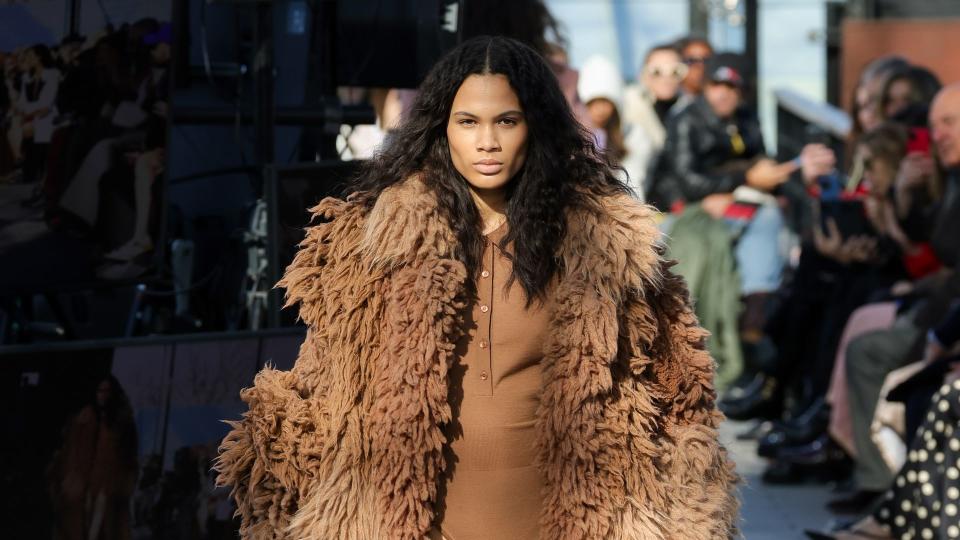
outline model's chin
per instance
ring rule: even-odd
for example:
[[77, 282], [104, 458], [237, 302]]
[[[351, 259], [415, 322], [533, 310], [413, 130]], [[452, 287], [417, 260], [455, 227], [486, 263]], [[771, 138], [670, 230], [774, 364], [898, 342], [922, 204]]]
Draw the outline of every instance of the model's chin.
[[466, 178], [469, 184], [476, 190], [497, 190], [502, 188], [509, 184], [511, 177], [504, 171], [495, 175], [472, 174]]

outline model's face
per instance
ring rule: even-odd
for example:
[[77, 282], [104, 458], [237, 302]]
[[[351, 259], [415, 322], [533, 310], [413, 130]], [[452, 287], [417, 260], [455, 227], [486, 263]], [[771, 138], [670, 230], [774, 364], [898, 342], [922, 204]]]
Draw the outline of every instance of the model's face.
[[590, 101], [586, 104], [588, 115], [593, 126], [600, 129], [604, 128], [615, 111], [615, 105], [609, 100], [605, 98], [597, 98]]
[[683, 83], [684, 88], [690, 93], [694, 94], [698, 94], [703, 90], [703, 86], [705, 67], [705, 62], [712, 54], [712, 50], [705, 43], [690, 43], [682, 52], [683, 61], [689, 68]]
[[740, 103], [740, 93], [738, 89], [731, 85], [723, 83], [708, 83], [704, 89], [704, 96], [717, 116], [723, 119], [729, 118], [733, 115]]
[[653, 52], [649, 57], [644, 67], [642, 78], [643, 84], [655, 97], [659, 101], [668, 101], [674, 98], [678, 94], [681, 82], [689, 71], [686, 65], [681, 62], [680, 55], [674, 51], [663, 50]]
[[892, 82], [888, 88], [888, 92], [884, 106], [884, 117], [891, 118], [911, 104], [912, 88], [910, 81], [906, 79], [897, 79]]
[[447, 125], [447, 134], [452, 161], [456, 169], [467, 181], [473, 190], [478, 193], [502, 190], [523, 166], [525, 160], [528, 140], [528, 126], [518, 98], [505, 75], [471, 75], [463, 82], [454, 99]]

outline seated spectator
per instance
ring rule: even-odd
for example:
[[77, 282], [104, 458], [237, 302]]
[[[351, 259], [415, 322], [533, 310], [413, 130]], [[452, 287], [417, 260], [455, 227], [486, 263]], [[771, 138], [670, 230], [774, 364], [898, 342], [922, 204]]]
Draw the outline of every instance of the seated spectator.
[[622, 127], [621, 113], [623, 96], [623, 81], [618, 69], [608, 58], [596, 54], [587, 59], [580, 71], [577, 89], [580, 99], [585, 104], [589, 126], [595, 133], [599, 132], [603, 135], [597, 138], [597, 144], [604, 149], [608, 158], [613, 163], [619, 165], [627, 154]]
[[[897, 169], [907, 151], [907, 129], [897, 124], [886, 123], [865, 134], [857, 145], [857, 161], [862, 164], [863, 176], [859, 186], [846, 188], [835, 199], [817, 203], [838, 213], [817, 219], [813, 229], [813, 242], [805, 245], [791, 288], [768, 331], [776, 344], [778, 369], [774, 378], [782, 395], [784, 387], [792, 389], [797, 407], [793, 415], [809, 419], [805, 424], [795, 422], [789, 430], [795, 436], [786, 437], [778, 448], [770, 448], [775, 437], [765, 437], [761, 444], [764, 455], [778, 459], [768, 470], [767, 481], [784, 482], [800, 476], [790, 469], [792, 465], [814, 462], [826, 464], [828, 457], [842, 463], [842, 452], [832, 452], [833, 445], [827, 433], [828, 410], [826, 396], [836, 372], [837, 349], [852, 313], [898, 281], [906, 279], [905, 256], [915, 248], [896, 215], [892, 195]], [[838, 401], [835, 391], [830, 400]]]
[[168, 64], [170, 57], [171, 25], [165, 24], [157, 32], [143, 35], [141, 44], [146, 50], [148, 61], [136, 68], [138, 76], [135, 89], [116, 105], [110, 120], [112, 136], [102, 139], [91, 148], [71, 179], [59, 202], [60, 208], [90, 228], [97, 224], [101, 199], [100, 182], [107, 172], [116, 167], [125, 165], [121, 158], [132, 154], [134, 169], [132, 173], [134, 188], [136, 223], [128, 242], [107, 254], [109, 259], [127, 261], [152, 249], [152, 240], [146, 235], [147, 213], [150, 206], [149, 187], [161, 169], [166, 128]]
[[682, 81], [682, 87], [680, 101], [680, 107], [688, 104], [703, 93], [705, 81], [706, 63], [714, 54], [713, 48], [708, 40], [695, 36], [687, 36], [677, 41], [676, 46], [681, 55], [681, 60], [688, 69]]
[[[794, 397], [790, 433], [803, 434], [803, 440], [785, 440], [780, 426], [767, 440], [796, 445], [825, 432], [827, 416], [822, 391], [835, 363], [837, 344], [846, 319], [853, 308], [870, 296], [872, 288], [882, 287], [882, 281], [896, 274], [899, 259], [913, 277], [934, 270], [937, 263], [927, 243], [932, 226], [929, 214], [940, 192], [929, 152], [919, 156], [916, 151], [926, 137], [915, 140], [914, 133], [926, 130], [926, 104], [914, 104], [897, 114], [897, 121], [907, 124], [912, 130], [906, 145], [911, 165], [908, 179], [901, 179], [902, 171], [897, 172], [894, 193], [887, 194], [885, 189], [870, 189], [870, 180], [864, 180], [863, 164], [870, 164], [872, 169], [867, 175], [887, 186], [904, 148], [905, 131], [892, 124], [874, 132], [867, 141], [862, 141], [864, 126], [876, 131], [882, 116], [877, 107], [881, 100], [877, 94], [891, 73], [906, 69], [906, 62], [896, 57], [883, 57], [868, 64], [861, 76], [854, 103], [852, 136], [847, 153], [850, 171], [848, 178], [835, 173], [819, 178], [815, 184], [806, 176], [811, 195], [828, 199], [866, 197], [866, 206], [872, 210], [896, 206], [896, 230], [880, 231], [880, 244], [871, 236], [842, 239], [836, 234], [828, 235], [831, 229], [824, 219], [823, 228], [811, 227], [804, 218], [801, 234], [805, 241], [791, 283], [780, 293], [772, 324], [763, 331], [772, 338], [777, 347], [766, 352], [758, 363], [759, 373], [752, 378], [742, 397], [735, 392], [727, 395], [724, 402], [726, 413], [735, 418], [780, 417], [785, 396]], [[867, 255], [880, 245], [887, 264], [876, 265], [880, 260]], [[890, 228], [882, 222], [874, 219], [869, 228]], [[832, 201], [827, 203], [832, 208], [851, 204]], [[798, 475], [777, 475], [776, 482]], [[877, 154], [878, 160], [864, 160], [873, 152]], [[796, 422], [813, 422], [817, 424], [800, 427]], [[761, 443], [761, 451], [774, 451]], [[810, 213], [804, 207], [800, 214]], [[731, 398], [738, 402], [734, 407]]]
[[909, 447], [908, 460], [889, 485], [876, 509], [847, 529], [832, 534], [808, 533], [813, 538], [843, 540], [890, 540], [908, 538], [920, 538], [943, 539], [960, 537], [960, 427], [960, 371], [947, 379], [931, 400], [922, 425], [917, 431]]
[[897, 56], [884, 56], [871, 61], [862, 71], [854, 95], [852, 116], [854, 123], [850, 135], [851, 140], [856, 140], [863, 132], [871, 130], [881, 123], [883, 119], [883, 111], [881, 105], [885, 84], [892, 74], [898, 71], [909, 69], [910, 65], [905, 59]]
[[884, 81], [880, 96], [879, 109], [883, 120], [894, 120], [898, 114], [915, 105], [928, 106], [942, 86], [938, 78], [931, 71], [919, 66], [907, 66], [891, 71]]
[[[776, 199], [768, 195], [802, 167], [805, 175], [813, 177], [833, 169], [833, 153], [821, 146], [809, 145], [800, 159], [780, 164], [767, 157], [757, 120], [741, 103], [745, 85], [741, 57], [731, 54], [721, 54], [711, 58], [707, 65], [707, 83], [703, 94], [668, 120], [666, 143], [648, 192], [648, 200], [662, 210], [676, 213], [676, 222], [670, 228], [672, 255], [682, 262], [677, 269], [687, 278], [696, 300], [701, 322], [714, 333], [711, 351], [720, 361], [721, 384], [728, 383], [739, 374], [741, 360], [737, 333], [739, 306], [738, 290], [746, 297], [747, 311], [762, 311], [765, 297], [779, 288], [784, 261], [779, 239], [784, 223]], [[724, 254], [705, 256], [706, 251], [724, 249], [716, 241], [705, 246], [705, 227], [716, 228], [718, 224], [729, 232], [727, 246], [735, 239], [734, 256], [740, 277], [730, 301], [730, 284], [715, 289], [724, 300], [698, 294], [701, 284], [695, 279], [725, 279], [715, 272], [699, 272], [695, 267], [716, 268]], [[735, 206], [734, 190], [750, 199]], [[702, 213], [712, 219], [714, 224], [701, 219]]]
[[625, 144], [628, 152], [622, 164], [629, 175], [630, 184], [641, 197], [645, 191], [648, 172], [662, 150], [666, 135], [665, 124], [679, 97], [680, 85], [689, 70], [682, 62], [679, 52], [673, 45], [654, 46], [647, 54], [636, 84], [630, 85], [625, 89], [623, 110], [626, 133]]
[[60, 78], [60, 73], [56, 66], [49, 48], [44, 45], [34, 45], [22, 54], [20, 63], [21, 75], [19, 92], [13, 108], [13, 118], [17, 128], [10, 131], [15, 135], [11, 145], [16, 160], [22, 159], [24, 183], [35, 183], [41, 181], [47, 151], [53, 132], [53, 121], [56, 116], [56, 100]]
[[960, 85], [956, 83], [941, 90], [932, 104], [930, 118], [934, 142], [943, 167], [949, 172], [944, 198], [931, 239], [931, 246], [945, 268], [911, 285], [898, 287], [897, 296], [910, 301], [910, 308], [903, 311], [892, 328], [868, 333], [853, 340], [847, 350], [847, 377], [851, 417], [857, 454], [853, 475], [858, 490], [848, 497], [831, 502], [830, 508], [839, 512], [859, 512], [865, 509], [877, 499], [892, 481], [891, 474], [871, 437], [870, 425], [884, 379], [890, 371], [904, 365], [917, 356], [916, 352], [927, 330], [933, 327], [946, 315], [949, 304], [960, 296], [960, 275], [955, 271], [960, 258], [960, 244], [956, 232], [960, 226], [960, 181], [956, 175], [960, 164]]
[[103, 256], [108, 260], [121, 261], [129, 261], [153, 249], [153, 241], [149, 234], [148, 227], [152, 200], [151, 189], [156, 178], [163, 172], [166, 159], [165, 151], [168, 101], [167, 66], [170, 60], [171, 24], [163, 24], [158, 32], [143, 36], [144, 44], [148, 46], [155, 70], [152, 76], [153, 93], [151, 102], [145, 104], [150, 111], [146, 124], [146, 138], [143, 152], [136, 156], [133, 171], [135, 223], [131, 238], [127, 242]]

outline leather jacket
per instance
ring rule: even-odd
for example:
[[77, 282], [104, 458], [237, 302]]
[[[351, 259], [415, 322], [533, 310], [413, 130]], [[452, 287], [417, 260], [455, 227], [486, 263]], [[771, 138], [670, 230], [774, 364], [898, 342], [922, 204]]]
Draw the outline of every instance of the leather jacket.
[[721, 120], [701, 95], [668, 119], [665, 145], [650, 181], [647, 200], [663, 211], [668, 211], [675, 203], [696, 202], [714, 193], [729, 193], [744, 183], [746, 170], [759, 158], [766, 156], [759, 124], [754, 115], [744, 108], [739, 108], [730, 120]]

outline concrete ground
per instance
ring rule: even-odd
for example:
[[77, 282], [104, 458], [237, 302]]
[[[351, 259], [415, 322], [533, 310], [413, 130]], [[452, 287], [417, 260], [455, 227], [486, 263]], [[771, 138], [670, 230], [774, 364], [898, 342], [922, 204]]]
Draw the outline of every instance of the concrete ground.
[[728, 421], [721, 427], [721, 439], [733, 456], [739, 472], [746, 482], [741, 488], [742, 512], [742, 533], [746, 540], [798, 540], [807, 538], [803, 533], [804, 529], [826, 530], [834, 524], [837, 518], [825, 509], [825, 503], [836, 495], [831, 492], [832, 486], [812, 483], [796, 486], [773, 486], [764, 484], [760, 479], [767, 461], [756, 455], [756, 441], [736, 441], [736, 435], [748, 430], [752, 423]]

